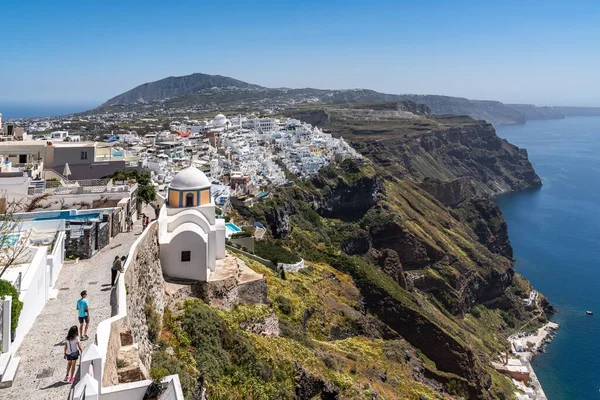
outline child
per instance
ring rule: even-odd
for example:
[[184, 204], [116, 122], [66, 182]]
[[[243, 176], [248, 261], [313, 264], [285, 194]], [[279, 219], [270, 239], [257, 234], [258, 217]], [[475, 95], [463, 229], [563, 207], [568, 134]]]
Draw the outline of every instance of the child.
[[[78, 359], [83, 350], [78, 336], [78, 327], [75, 325], [69, 329], [66, 339], [64, 349], [64, 357], [67, 361], [67, 367], [66, 374], [64, 380], [66, 382], [73, 383], [75, 379], [74, 375], [77, 362]], [[71, 376], [69, 379], [69, 375]]]
[[[87, 298], [87, 291], [83, 290], [80, 294], [81, 294], [81, 298], [77, 302], [76, 307], [78, 311], [78, 318], [80, 325], [80, 332], [82, 341], [88, 339], [87, 333], [89, 325], [89, 304]], [[84, 327], [84, 321], [85, 323], [85, 330]]]

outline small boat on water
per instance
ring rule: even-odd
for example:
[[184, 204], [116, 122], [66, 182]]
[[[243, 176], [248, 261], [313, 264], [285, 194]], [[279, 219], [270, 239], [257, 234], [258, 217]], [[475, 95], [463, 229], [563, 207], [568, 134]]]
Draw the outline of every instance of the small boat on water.
[[588, 315], [592, 315], [595, 313], [592, 311], [588, 311], [590, 310], [586, 311], [586, 314]]

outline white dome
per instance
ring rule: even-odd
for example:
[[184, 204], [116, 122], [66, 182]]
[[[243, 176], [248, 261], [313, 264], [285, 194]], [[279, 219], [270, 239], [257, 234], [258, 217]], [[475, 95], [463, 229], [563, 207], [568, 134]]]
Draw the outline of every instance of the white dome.
[[213, 125], [219, 126], [224, 125], [226, 124], [227, 120], [227, 118], [222, 114], [218, 114], [212, 121]]
[[191, 166], [180, 171], [173, 179], [170, 185], [171, 188], [178, 189], [197, 189], [206, 187], [211, 185], [211, 183], [205, 174], [197, 168]]

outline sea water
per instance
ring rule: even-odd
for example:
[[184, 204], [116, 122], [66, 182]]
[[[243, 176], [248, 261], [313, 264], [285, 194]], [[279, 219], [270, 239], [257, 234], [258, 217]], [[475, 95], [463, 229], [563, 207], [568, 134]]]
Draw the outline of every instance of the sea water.
[[16, 103], [0, 102], [0, 111], [3, 115], [3, 119], [31, 118], [40, 117], [48, 117], [59, 116], [86, 111], [94, 108], [99, 105], [96, 103], [79, 103], [75, 104], [67, 103]]
[[[553, 319], [561, 325], [557, 336], [548, 347], [548, 353], [535, 356], [533, 366], [549, 400], [600, 399], [600, 117], [574, 117], [561, 120], [533, 121], [524, 125], [502, 126], [496, 128], [499, 136], [528, 151], [530, 160], [543, 181], [543, 188], [502, 196], [496, 200], [506, 219], [516, 261], [515, 270], [529, 279], [538, 290], [542, 292], [559, 311]], [[586, 316], [586, 310], [596, 311], [594, 316]]]

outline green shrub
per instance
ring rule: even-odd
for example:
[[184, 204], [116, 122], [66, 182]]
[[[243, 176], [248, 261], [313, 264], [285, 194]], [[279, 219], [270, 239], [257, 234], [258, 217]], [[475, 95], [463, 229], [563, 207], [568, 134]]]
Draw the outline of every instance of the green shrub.
[[275, 300], [279, 309], [283, 314], [287, 315], [291, 315], [293, 310], [292, 302], [289, 298], [279, 295], [278, 295]]
[[148, 333], [149, 339], [152, 343], [156, 344], [159, 338], [161, 329], [161, 317], [159, 313], [155, 311], [153, 300], [149, 295], [146, 299], [146, 302], [144, 306], [144, 311], [146, 318], [146, 322], [148, 329]]
[[222, 375], [229, 366], [230, 362], [227, 352], [223, 348], [221, 342], [221, 331], [227, 328], [217, 313], [206, 306], [198, 302], [187, 302], [185, 308], [182, 318], [182, 327], [189, 337], [191, 344], [195, 349], [195, 358], [197, 363], [197, 367], [205, 378], [210, 379], [215, 379]]
[[239, 231], [241, 232], [236, 232], [232, 234], [230, 238], [232, 239], [239, 238], [245, 238], [252, 237], [252, 233], [248, 231]]
[[0, 280], [0, 299], [4, 300], [6, 295], [12, 296], [11, 317], [11, 333], [16, 331], [20, 315], [22, 310], [23, 304], [19, 299], [19, 294], [16, 288], [12, 284], [5, 280]]
[[167, 375], [178, 374], [185, 399], [193, 399], [197, 384], [197, 377], [195, 372], [185, 365], [183, 361], [174, 356], [170, 355], [164, 351], [156, 351], [152, 353], [152, 363], [150, 371], [150, 376], [154, 381], [159, 381]]
[[260, 241], [255, 242], [255, 254], [263, 258], [271, 261], [275, 263], [275, 265], [278, 263], [293, 264], [298, 262], [302, 259], [296, 255], [287, 250], [282, 247]]

